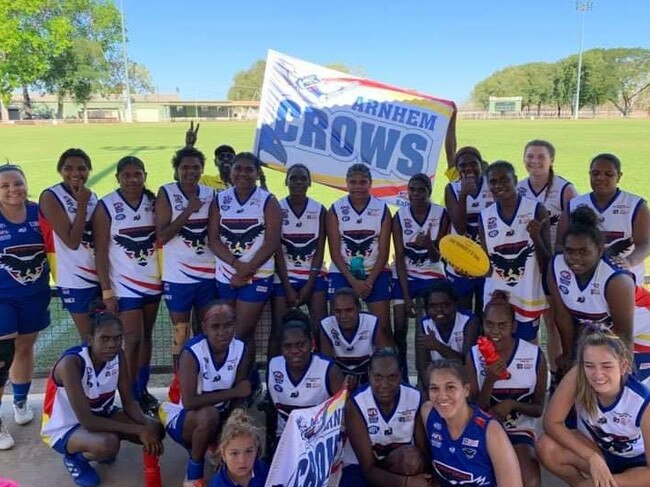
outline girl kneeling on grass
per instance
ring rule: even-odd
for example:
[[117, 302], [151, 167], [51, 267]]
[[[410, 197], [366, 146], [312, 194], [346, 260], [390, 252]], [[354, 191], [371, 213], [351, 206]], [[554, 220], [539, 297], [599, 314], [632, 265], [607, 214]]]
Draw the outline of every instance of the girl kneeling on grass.
[[[626, 343], [602, 327], [595, 330], [587, 329], [580, 342], [578, 349], [578, 363], [565, 376], [556, 390], [547, 408], [544, 423], [544, 434], [537, 443], [538, 454], [543, 465], [554, 474], [573, 487], [640, 487], [650, 485], [650, 410], [647, 406], [650, 401], [650, 391], [632, 375], [633, 359]], [[577, 417], [577, 430], [568, 428], [566, 422], [575, 406]]]
[[235, 410], [224, 425], [219, 444], [219, 453], [222, 465], [210, 482], [209, 487], [263, 487], [268, 473], [268, 466], [260, 459], [261, 447], [261, 440], [257, 428], [253, 425], [250, 417], [243, 410]]

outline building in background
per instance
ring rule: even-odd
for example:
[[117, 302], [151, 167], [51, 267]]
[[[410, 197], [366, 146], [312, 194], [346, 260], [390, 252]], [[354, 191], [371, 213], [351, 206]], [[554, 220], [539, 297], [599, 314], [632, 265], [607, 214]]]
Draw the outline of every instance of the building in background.
[[[236, 121], [256, 120], [259, 109], [259, 101], [182, 100], [178, 94], [159, 94], [139, 95], [132, 95], [132, 106], [133, 120], [137, 122], [155, 122], [197, 120], [213, 120]], [[94, 122], [119, 122], [124, 120], [124, 98], [119, 95], [111, 95], [104, 97], [94, 97], [86, 106], [86, 115], [88, 120]], [[31, 99], [35, 119], [56, 119], [58, 108], [58, 101], [56, 95], [32, 95]], [[84, 121], [84, 107], [71, 99], [64, 99], [61, 119], [67, 121]], [[8, 121], [23, 121], [23, 113], [21, 109], [23, 102], [22, 95], [15, 95], [7, 107]]]

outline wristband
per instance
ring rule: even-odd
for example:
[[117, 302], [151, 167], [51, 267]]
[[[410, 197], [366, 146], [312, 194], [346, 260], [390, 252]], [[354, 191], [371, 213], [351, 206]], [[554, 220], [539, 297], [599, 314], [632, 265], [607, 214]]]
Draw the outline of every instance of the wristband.
[[317, 267], [313, 266], [309, 269], [313, 272], [319, 272], [321, 271], [321, 267]]
[[102, 290], [102, 299], [104, 300], [108, 299], [113, 298], [115, 297], [115, 293], [113, 289], [105, 289], [107, 290]]

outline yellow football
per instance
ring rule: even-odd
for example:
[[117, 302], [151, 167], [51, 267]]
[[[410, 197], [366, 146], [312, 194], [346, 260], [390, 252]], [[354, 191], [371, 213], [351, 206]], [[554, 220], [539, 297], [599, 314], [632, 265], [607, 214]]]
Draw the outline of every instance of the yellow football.
[[475, 277], [482, 277], [487, 273], [490, 267], [489, 257], [478, 243], [467, 237], [459, 235], [450, 235], [445, 236], [440, 240], [439, 247], [441, 257], [453, 267], [463, 273]]

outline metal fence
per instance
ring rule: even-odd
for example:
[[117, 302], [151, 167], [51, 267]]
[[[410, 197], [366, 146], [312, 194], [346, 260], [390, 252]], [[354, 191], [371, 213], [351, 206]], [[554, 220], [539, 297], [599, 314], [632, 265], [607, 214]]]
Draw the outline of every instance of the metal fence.
[[[50, 369], [64, 350], [76, 345], [80, 342], [77, 330], [68, 312], [63, 308], [55, 290], [53, 290], [50, 306], [51, 324], [48, 328], [40, 333], [35, 346], [35, 377], [46, 377]], [[154, 331], [152, 357], [151, 363], [153, 372], [172, 372], [172, 364], [171, 347], [172, 341], [172, 327], [167, 308], [163, 302], [160, 307]], [[265, 308], [255, 333], [257, 362], [264, 362], [266, 358], [267, 342], [270, 332], [271, 321], [270, 306], [268, 304]]]
[[[44, 377], [48, 374], [51, 367], [59, 357], [63, 351], [79, 343], [79, 339], [76, 328], [68, 312], [62, 308], [60, 300], [53, 289], [50, 307], [52, 325], [45, 330], [41, 332], [35, 346], [35, 377]], [[172, 342], [172, 331], [171, 323], [166, 306], [161, 302], [153, 337], [152, 368], [153, 373], [172, 372], [171, 346]], [[267, 356], [267, 348], [271, 325], [271, 307], [268, 303], [263, 312], [255, 333], [256, 347], [256, 361], [264, 367]], [[409, 346], [407, 361], [411, 371], [415, 361], [414, 347]], [[414, 320], [410, 320], [407, 344], [414, 344]], [[541, 343], [546, 344], [545, 327], [541, 328]], [[646, 276], [645, 281], [646, 286], [650, 286], [650, 276]]]

